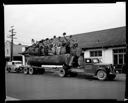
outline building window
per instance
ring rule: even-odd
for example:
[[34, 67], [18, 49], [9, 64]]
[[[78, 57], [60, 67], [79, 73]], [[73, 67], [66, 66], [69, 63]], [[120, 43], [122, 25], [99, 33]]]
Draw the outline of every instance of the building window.
[[102, 56], [102, 51], [100, 50], [96, 50], [98, 51], [90, 51], [90, 57], [97, 57]]
[[125, 53], [126, 51], [126, 49], [124, 48], [122, 49], [113, 49], [113, 53]]
[[124, 48], [120, 49], [113, 49], [113, 50], [114, 64], [117, 65], [121, 65], [125, 64], [125, 63], [126, 49]]

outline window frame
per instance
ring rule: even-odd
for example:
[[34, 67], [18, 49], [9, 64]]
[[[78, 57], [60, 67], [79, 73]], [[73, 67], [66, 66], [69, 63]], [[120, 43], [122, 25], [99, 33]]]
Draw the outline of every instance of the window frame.
[[90, 53], [90, 57], [102, 57], [102, 50], [91, 50]]

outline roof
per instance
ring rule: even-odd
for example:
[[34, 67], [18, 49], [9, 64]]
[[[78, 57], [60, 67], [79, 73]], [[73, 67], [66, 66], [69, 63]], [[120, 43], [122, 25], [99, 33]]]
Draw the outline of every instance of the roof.
[[73, 34], [73, 38], [77, 40], [79, 44], [80, 47], [83, 48], [87, 49], [90, 48], [95, 48], [106, 47], [121, 46], [126, 45], [126, 27], [124, 26], [125, 27], [121, 27], [109, 29], [98, 31], [91, 32], [78, 34], [74, 35]]

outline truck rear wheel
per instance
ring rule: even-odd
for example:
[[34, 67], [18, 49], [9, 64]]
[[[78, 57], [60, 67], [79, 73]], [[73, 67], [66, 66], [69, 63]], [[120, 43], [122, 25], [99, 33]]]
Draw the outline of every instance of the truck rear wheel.
[[59, 76], [61, 77], [65, 77], [66, 75], [66, 71], [62, 68], [60, 68], [59, 71]]
[[62, 77], [66, 77], [68, 74], [67, 67], [65, 65], [61, 68], [59, 68], [59, 76]]
[[35, 73], [35, 69], [31, 67], [29, 69], [29, 74], [31, 74], [31, 75]]
[[24, 69], [24, 74], [28, 74], [28, 68], [26, 66]]

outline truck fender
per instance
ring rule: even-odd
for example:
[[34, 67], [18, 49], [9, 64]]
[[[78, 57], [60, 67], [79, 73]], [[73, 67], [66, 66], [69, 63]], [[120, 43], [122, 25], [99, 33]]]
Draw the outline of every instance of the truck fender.
[[107, 73], [106, 69], [102, 67], [100, 68], [98, 68], [95, 73], [96, 76], [98, 74], [96, 73], [100, 70], [102, 70], [106, 72]]

